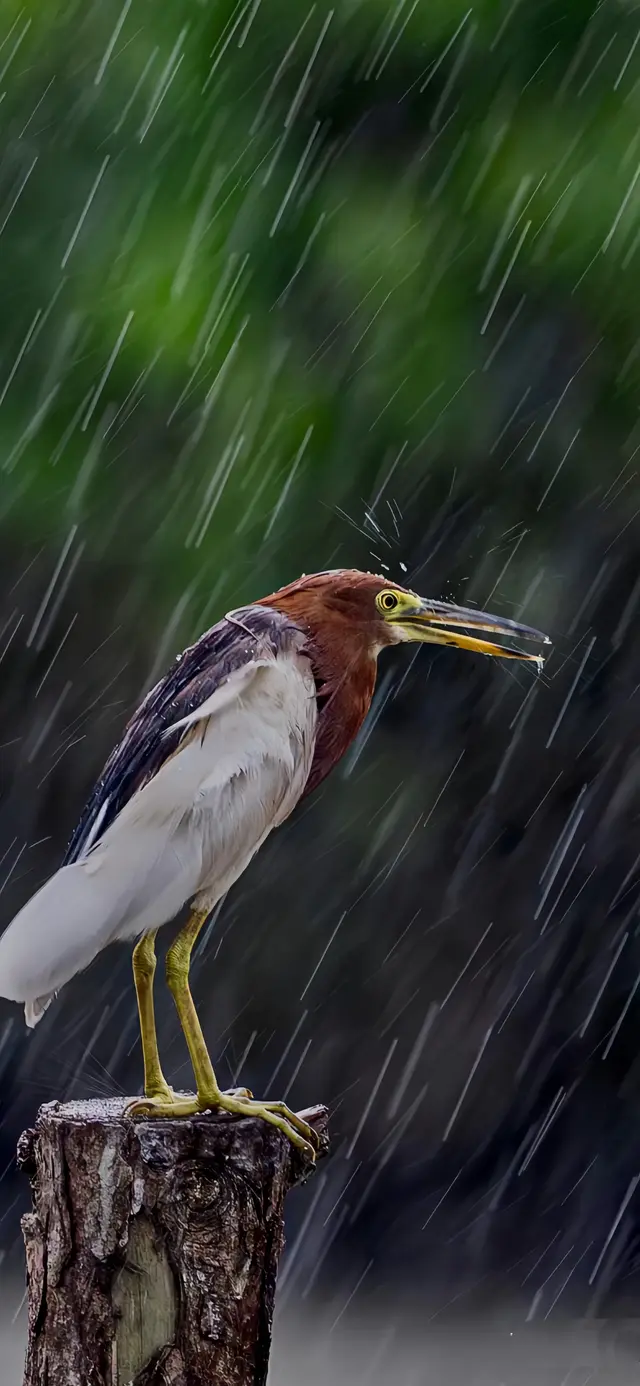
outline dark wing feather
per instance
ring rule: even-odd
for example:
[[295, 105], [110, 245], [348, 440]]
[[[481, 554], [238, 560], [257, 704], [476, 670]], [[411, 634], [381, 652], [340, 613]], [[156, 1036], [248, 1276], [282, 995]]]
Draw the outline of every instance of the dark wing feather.
[[203, 704], [229, 676], [267, 648], [274, 654], [290, 646], [293, 635], [299, 643], [300, 629], [277, 610], [259, 606], [250, 606], [231, 613], [208, 631], [182, 653], [168, 672], [147, 695], [129, 722], [121, 740], [111, 754], [82, 814], [66, 852], [63, 864], [74, 862], [99, 839], [134, 793], [152, 778], [177, 749], [181, 741], [193, 729], [183, 727], [167, 732], [175, 723]]

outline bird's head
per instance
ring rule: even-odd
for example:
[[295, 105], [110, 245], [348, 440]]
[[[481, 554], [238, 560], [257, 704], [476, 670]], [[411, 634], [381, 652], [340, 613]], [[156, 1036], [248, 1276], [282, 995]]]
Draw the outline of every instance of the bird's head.
[[328, 636], [333, 628], [336, 640], [356, 638], [373, 657], [385, 646], [403, 642], [418, 642], [449, 646], [490, 656], [531, 661], [542, 667], [543, 656], [470, 635], [470, 631], [488, 632], [507, 637], [550, 643], [549, 638], [537, 630], [512, 620], [450, 603], [424, 598], [384, 577], [355, 570], [341, 569], [304, 576], [265, 600], [305, 624], [313, 631], [324, 630]]

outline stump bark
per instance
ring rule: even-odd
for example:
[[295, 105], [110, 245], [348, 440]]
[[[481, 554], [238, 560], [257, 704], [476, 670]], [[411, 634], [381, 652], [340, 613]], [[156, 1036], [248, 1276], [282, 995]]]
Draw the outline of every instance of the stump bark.
[[[133, 1120], [125, 1116], [126, 1099], [50, 1105], [41, 1108], [34, 1128], [21, 1136], [17, 1158], [32, 1181], [33, 1211], [23, 1217], [28, 1287], [28, 1341], [24, 1386], [264, 1386], [267, 1374], [277, 1267], [284, 1241], [283, 1215], [286, 1192], [310, 1174], [313, 1166], [278, 1131], [261, 1121], [210, 1114], [179, 1120]], [[317, 1107], [303, 1113], [327, 1146], [327, 1109]]]

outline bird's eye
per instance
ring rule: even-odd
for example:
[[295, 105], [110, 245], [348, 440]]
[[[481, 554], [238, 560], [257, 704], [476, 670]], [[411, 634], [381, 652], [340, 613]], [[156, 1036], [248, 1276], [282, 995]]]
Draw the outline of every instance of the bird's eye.
[[399, 604], [397, 595], [391, 591], [385, 591], [380, 594], [378, 599], [380, 608], [386, 612], [394, 610]]

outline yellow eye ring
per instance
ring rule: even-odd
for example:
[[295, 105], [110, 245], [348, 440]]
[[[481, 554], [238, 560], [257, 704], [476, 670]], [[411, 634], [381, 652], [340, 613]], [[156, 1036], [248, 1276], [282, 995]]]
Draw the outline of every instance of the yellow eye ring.
[[385, 612], [389, 612], [393, 610], [400, 604], [397, 595], [391, 591], [383, 591], [378, 596], [378, 604], [381, 610]]

